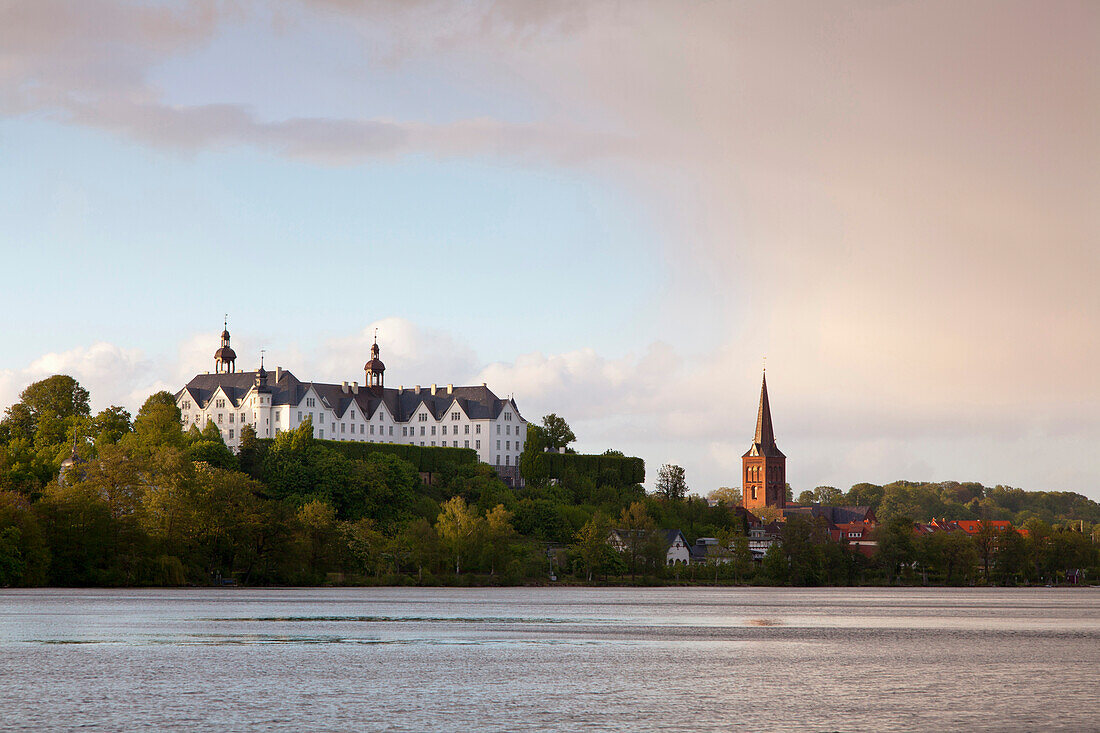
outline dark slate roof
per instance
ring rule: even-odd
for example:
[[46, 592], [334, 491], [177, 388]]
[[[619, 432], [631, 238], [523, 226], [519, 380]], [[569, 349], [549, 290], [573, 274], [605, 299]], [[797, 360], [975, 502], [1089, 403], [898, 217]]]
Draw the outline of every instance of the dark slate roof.
[[[274, 372], [268, 372], [268, 383], [273, 405], [299, 405], [312, 387], [324, 406], [342, 417], [353, 404], [370, 420], [383, 403], [393, 419], [405, 423], [423, 403], [437, 421], [456, 406], [472, 419], [497, 418], [507, 403], [522, 420], [514, 400], [501, 400], [486, 386], [454, 387], [449, 395], [446, 387], [437, 387], [434, 396], [429, 388], [414, 389], [372, 388], [360, 384], [357, 393], [344, 389], [343, 385], [300, 381], [289, 371], [281, 370], [278, 382], [274, 381]], [[186, 392], [200, 408], [205, 408], [219, 387], [233, 402], [233, 407], [238, 407], [256, 382], [257, 371], [196, 375], [176, 396], [177, 400]]]
[[767, 390], [766, 373], [762, 379], [762, 387], [760, 401], [758, 409], [758, 418], [752, 446], [743, 456], [786, 457], [776, 446]]
[[681, 536], [685, 545], [687, 544], [686, 538], [682, 538], [682, 532], [678, 529], [664, 529], [660, 531], [664, 534], [665, 546], [670, 547], [676, 540], [678, 536]]
[[799, 514], [807, 514], [814, 517], [822, 517], [832, 525], [866, 521], [872, 513], [869, 506], [826, 506], [818, 504], [789, 506], [784, 508], [784, 515]]

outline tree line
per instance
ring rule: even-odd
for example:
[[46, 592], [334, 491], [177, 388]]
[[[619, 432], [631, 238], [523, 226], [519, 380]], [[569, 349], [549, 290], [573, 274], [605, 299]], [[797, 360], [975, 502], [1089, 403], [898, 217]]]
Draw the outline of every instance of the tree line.
[[[1063, 568], [1096, 566], [1090, 527], [1050, 521], [1038, 512], [1022, 545], [996, 538], [987, 546], [970, 537], [924, 538], [898, 531], [907, 519], [898, 510], [883, 529], [882, 550], [873, 559], [830, 539], [819, 521], [796, 516], [783, 524], [781, 540], [759, 564], [751, 559], [745, 513], [729, 490], [716, 502], [689, 493], [684, 469], [666, 465], [657, 473], [658, 492], [651, 494], [616, 470], [591, 470], [592, 463], [563, 463], [559, 477], [536, 477], [520, 490], [507, 487], [487, 464], [444, 461], [425, 485], [415, 465], [388, 451], [349, 452], [315, 439], [309, 422], [262, 444], [246, 426], [237, 454], [226, 447], [216, 426], [184, 430], [172, 394], [152, 394], [134, 417], [117, 405], [92, 414], [87, 391], [70, 377], [59, 375], [29, 385], [0, 421], [0, 585], [65, 586], [372, 583], [387, 584], [507, 584], [545, 582], [550, 575], [572, 582], [831, 584], [898, 582], [1037, 582], [1058, 578]], [[689, 542], [711, 537], [705, 564], [666, 565], [664, 528], [681, 529]], [[940, 483], [937, 496], [971, 497], [964, 503], [1016, 501], [1019, 513], [1034, 505], [1011, 490], [959, 490]], [[576, 439], [564, 420], [551, 414], [528, 436], [560, 451]], [[876, 497], [873, 485], [859, 484], [841, 498]], [[888, 484], [875, 501], [888, 514], [895, 487]], [[59, 477], [60, 464], [75, 451], [80, 460]], [[1092, 512], [1092, 506], [1069, 503], [1069, 511]]]

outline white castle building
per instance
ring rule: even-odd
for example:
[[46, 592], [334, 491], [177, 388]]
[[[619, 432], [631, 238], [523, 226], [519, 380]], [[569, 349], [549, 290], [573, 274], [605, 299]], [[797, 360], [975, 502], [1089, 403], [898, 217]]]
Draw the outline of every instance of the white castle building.
[[477, 386], [383, 387], [385, 366], [379, 358], [377, 337], [371, 349], [371, 359], [364, 365], [365, 379], [363, 386], [356, 381], [333, 384], [302, 381], [279, 366], [269, 373], [262, 365], [255, 371], [237, 371], [228, 330], [222, 331], [220, 348], [214, 353], [215, 372], [197, 375], [175, 395], [185, 431], [194, 425], [201, 429], [212, 422], [218, 427], [228, 447], [239, 448], [241, 428], [251, 424], [259, 438], [271, 438], [310, 419], [317, 439], [471, 448], [483, 462], [495, 466], [503, 477], [517, 481], [519, 459], [528, 428], [513, 399], [501, 400], [484, 384]]

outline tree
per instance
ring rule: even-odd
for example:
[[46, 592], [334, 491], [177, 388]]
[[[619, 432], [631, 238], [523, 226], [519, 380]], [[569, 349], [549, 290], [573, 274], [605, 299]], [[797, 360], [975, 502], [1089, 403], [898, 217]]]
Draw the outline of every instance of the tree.
[[841, 504], [843, 500], [843, 492], [836, 488], [831, 486], [819, 486], [814, 489], [814, 501], [823, 505], [830, 506]]
[[587, 579], [590, 583], [594, 573], [600, 565], [608, 547], [608, 539], [610, 527], [607, 519], [601, 512], [596, 512], [574, 535], [574, 541], [571, 548], [579, 557], [583, 566]]
[[546, 445], [556, 451], [566, 447], [571, 443], [575, 441], [576, 437], [565, 420], [553, 413], [550, 414], [545, 416], [544, 415], [542, 429]]
[[397, 537], [396, 543], [402, 553], [407, 553], [410, 562], [417, 567], [418, 582], [423, 582], [423, 572], [425, 565], [430, 566], [435, 562], [438, 552], [439, 538], [428, 520], [421, 517], [407, 523]]
[[460, 574], [462, 557], [472, 555], [477, 543], [481, 522], [478, 516], [471, 511], [462, 497], [456, 496], [443, 504], [435, 526], [438, 535], [444, 547], [454, 560], [456, 576]]
[[720, 487], [708, 493], [708, 498], [713, 501], [728, 507], [738, 506], [742, 504], [742, 490], [738, 487]]
[[499, 505], [486, 512], [483, 526], [484, 530], [485, 553], [490, 565], [490, 575], [495, 575], [495, 570], [499, 562], [510, 556], [513, 542], [515, 538], [515, 531], [511, 523], [512, 513], [506, 510], [503, 505]]
[[877, 558], [886, 572], [888, 582], [892, 583], [901, 568], [911, 565], [916, 558], [913, 523], [909, 517], [893, 517], [881, 526], [877, 532], [878, 547]]
[[129, 438], [138, 450], [148, 452], [160, 446], [183, 447], [185, 441], [181, 423], [181, 414], [172, 395], [166, 391], [160, 391], [150, 396], [143, 405], [134, 421], [134, 430]]
[[4, 422], [12, 437], [21, 437], [30, 438], [37, 434], [43, 420], [57, 421], [63, 423], [73, 418], [86, 417], [90, 415], [89, 394], [75, 379], [67, 375], [55, 375], [33, 383], [24, 389], [20, 396], [20, 401], [6, 409]]
[[634, 502], [628, 507], [623, 509], [620, 518], [620, 528], [619, 533], [622, 549], [626, 556], [627, 564], [631, 574], [631, 581], [634, 581], [640, 559], [645, 560], [657, 534], [656, 524], [649, 515], [643, 502]]
[[94, 418], [92, 424], [92, 430], [97, 445], [118, 443], [123, 437], [132, 431], [132, 422], [130, 412], [120, 406], [110, 406], [97, 414]]
[[659, 471], [656, 483], [656, 492], [669, 501], [678, 501], [683, 499], [688, 489], [686, 482], [684, 469], [678, 465], [670, 464], [664, 464]]
[[813, 491], [809, 490], [805, 490], [799, 493], [798, 500], [798, 504], [810, 504], [814, 503], [815, 499], [815, 495]]

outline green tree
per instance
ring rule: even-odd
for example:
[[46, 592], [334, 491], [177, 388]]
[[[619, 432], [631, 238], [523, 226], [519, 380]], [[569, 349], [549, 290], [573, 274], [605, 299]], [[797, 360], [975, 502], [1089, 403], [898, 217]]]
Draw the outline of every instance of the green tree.
[[878, 551], [876, 557], [886, 574], [888, 582], [893, 583], [899, 572], [913, 563], [916, 559], [916, 551], [914, 539], [914, 524], [909, 517], [895, 516], [880, 526], [877, 531]]
[[678, 465], [666, 464], [660, 468], [656, 481], [656, 492], [667, 500], [672, 501], [678, 501], [683, 499], [688, 489], [686, 482], [684, 469]]
[[148, 453], [159, 447], [168, 446], [179, 448], [184, 447], [185, 441], [181, 423], [181, 413], [175, 403], [175, 398], [165, 390], [150, 396], [143, 405], [134, 421], [133, 432], [128, 438], [135, 449]]
[[607, 550], [610, 525], [606, 517], [600, 512], [596, 512], [574, 535], [574, 541], [570, 549], [579, 557], [588, 581], [591, 582], [593, 575], [599, 568]]
[[89, 393], [75, 379], [67, 375], [54, 375], [45, 379], [33, 383], [24, 389], [20, 396], [20, 401], [6, 409], [3, 425], [10, 436], [31, 439], [39, 432], [43, 421], [65, 424], [72, 419], [90, 416]]
[[623, 509], [619, 521], [619, 539], [631, 576], [631, 581], [634, 581], [640, 563], [645, 563], [657, 538], [657, 530], [655, 522], [649, 515], [644, 502], [634, 502], [628, 507]]
[[798, 496], [798, 500], [797, 500], [799, 504], [810, 504], [814, 503], [815, 499], [814, 491], [810, 490], [803, 490]]
[[426, 566], [430, 568], [435, 562], [439, 552], [439, 537], [429, 521], [424, 518], [416, 518], [406, 523], [397, 537], [397, 545], [403, 555], [407, 556], [409, 560], [417, 569], [418, 582], [423, 582], [423, 571]]
[[714, 490], [709, 493], [707, 498], [719, 504], [729, 507], [741, 506], [742, 502], [742, 490], [738, 487], [731, 487], [723, 486]]
[[483, 525], [484, 554], [490, 565], [490, 575], [495, 575], [496, 569], [501, 562], [511, 557], [513, 544], [516, 537], [516, 533], [511, 523], [513, 515], [502, 505], [498, 505], [492, 509], [486, 512]]
[[469, 509], [462, 497], [456, 496], [443, 504], [435, 526], [436, 531], [444, 548], [454, 561], [456, 575], [460, 574], [463, 557], [468, 557], [475, 554], [481, 528], [481, 519]]
[[546, 445], [556, 451], [565, 448], [577, 438], [565, 420], [553, 413], [543, 417], [542, 424], [542, 428]]
[[95, 437], [96, 445], [115, 444], [132, 431], [132, 420], [129, 411], [120, 406], [111, 406], [96, 414], [92, 422], [92, 433]]

